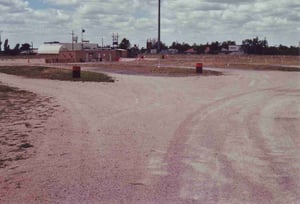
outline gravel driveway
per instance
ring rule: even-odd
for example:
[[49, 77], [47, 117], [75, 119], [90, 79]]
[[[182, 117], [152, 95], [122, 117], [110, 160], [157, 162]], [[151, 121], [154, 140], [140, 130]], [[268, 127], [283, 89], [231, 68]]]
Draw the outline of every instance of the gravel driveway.
[[145, 76], [113, 75], [118, 80], [114, 83], [88, 83], [30, 79], [0, 74], [0, 82], [32, 92], [44, 97], [52, 97], [60, 107], [46, 123], [42, 134], [37, 138], [39, 146], [35, 146], [35, 155], [19, 164], [17, 168], [0, 168], [0, 203], [171, 203], [279, 203], [300, 203], [300, 72], [251, 71], [231, 70], [221, 76], [197, 77], [149, 77]]

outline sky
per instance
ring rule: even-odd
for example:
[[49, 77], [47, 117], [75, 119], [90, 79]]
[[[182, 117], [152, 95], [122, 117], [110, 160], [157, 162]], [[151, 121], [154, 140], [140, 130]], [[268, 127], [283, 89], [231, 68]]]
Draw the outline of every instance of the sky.
[[[119, 33], [119, 42], [124, 38], [128, 38], [132, 45], [136, 44], [140, 47], [146, 47], [147, 39], [157, 38], [157, 32], [158, 0], [0, 0], [0, 28], [2, 41], [8, 37], [11, 48], [17, 43], [33, 43], [36, 48], [44, 42], [52, 41], [71, 42], [71, 35], [72, 31], [81, 38], [81, 29], [85, 29], [84, 39], [94, 43], [102, 44], [102, 38], [106, 46], [112, 44], [112, 33]], [[161, 0], [161, 41], [168, 45], [175, 41], [180, 42], [203, 44], [208, 42], [233, 40], [240, 44], [242, 40], [257, 37], [261, 39], [266, 38], [270, 45], [277, 45], [298, 46], [300, 39], [300, 0]]]

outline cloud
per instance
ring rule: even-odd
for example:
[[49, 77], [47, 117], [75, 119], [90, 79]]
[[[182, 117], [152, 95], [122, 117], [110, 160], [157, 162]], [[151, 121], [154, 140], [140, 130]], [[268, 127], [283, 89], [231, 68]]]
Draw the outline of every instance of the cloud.
[[60, 1], [54, 0], [44, 0], [45, 3], [48, 3], [53, 5], [62, 6], [73, 6], [78, 5], [80, 1], [76, 0], [58, 0]]
[[[60, 41], [71, 41], [70, 33], [74, 30], [79, 36], [81, 28], [86, 28], [85, 37], [94, 42], [99, 42], [103, 36], [106, 44], [111, 43], [111, 34], [118, 32], [121, 38], [126, 37], [134, 44], [145, 46], [146, 40], [157, 36], [157, 0], [109, 0], [105, 1], [89, 0], [36, 0], [0, 0], [0, 29], [4, 30], [3, 34], [17, 43], [19, 38], [24, 38], [24, 42], [35, 40], [37, 44], [54, 39]], [[263, 1], [253, 0], [162, 0], [162, 32], [161, 37], [165, 43], [170, 44], [174, 41], [193, 43], [202, 43], [214, 41], [233, 40], [240, 42], [244, 39], [258, 36], [262, 38], [266, 36], [270, 44], [278, 44], [297, 45], [299, 40], [300, 1], [296, 0], [267, 0]], [[44, 6], [34, 6], [38, 3]]]

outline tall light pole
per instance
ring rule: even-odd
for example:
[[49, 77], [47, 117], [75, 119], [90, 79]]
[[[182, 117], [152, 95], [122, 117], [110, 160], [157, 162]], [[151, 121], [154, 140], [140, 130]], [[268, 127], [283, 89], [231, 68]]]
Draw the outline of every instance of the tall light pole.
[[2, 46], [1, 35], [3, 31], [1, 29], [0, 32], [0, 53], [2, 50]]
[[81, 35], [81, 39], [82, 51], [83, 49], [83, 44], [84, 40], [83, 35], [85, 33], [85, 29], [82, 28]]
[[72, 34], [71, 32], [72, 38], [72, 51], [74, 51], [74, 31], [72, 29]]
[[157, 53], [160, 53], [160, 31], [161, 17], [161, 0], [158, 0], [158, 40], [157, 49]]

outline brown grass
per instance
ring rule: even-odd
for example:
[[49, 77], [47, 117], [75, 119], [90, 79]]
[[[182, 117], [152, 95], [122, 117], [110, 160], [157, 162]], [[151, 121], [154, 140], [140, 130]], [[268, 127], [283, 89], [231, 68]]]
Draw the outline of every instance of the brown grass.
[[13, 161], [24, 160], [32, 156], [34, 152], [35, 147], [33, 138], [42, 132], [43, 125], [54, 112], [55, 108], [51, 101], [53, 99], [40, 97], [35, 94], [6, 86], [0, 83], [0, 158], [0, 168], [4, 168], [10, 165]]
[[240, 69], [263, 70], [292, 71], [300, 71], [300, 57], [296, 56], [268, 56], [246, 55], [237, 56], [239, 55], [168, 55], [165, 59], [161, 59], [161, 55], [146, 55], [144, 60], [138, 59], [130, 61], [110, 62], [77, 64], [88, 67], [95, 67], [99, 70], [104, 70], [102, 71], [130, 74], [158, 75], [163, 76], [179, 76], [196, 75], [195, 68], [196, 63], [203, 63], [204, 69], [204, 73], [201, 75], [219, 75], [223, 73], [219, 72], [213, 72], [206, 68], [224, 68], [228, 69], [233, 68]]
[[[145, 60], [145, 64], [140, 64], [124, 63], [120, 62], [116, 63], [94, 64], [90, 64], [86, 66], [92, 67], [96, 67], [97, 69], [98, 70], [108, 72], [118, 73], [123, 74], [134, 74], [140, 75], [161, 76], [170, 76], [174, 77], [179, 76], [191, 76], [200, 75], [196, 73], [196, 69], [188, 68], [182, 68], [168, 67], [164, 66], [158, 67], [154, 64], [148, 64]], [[217, 75], [222, 75], [222, 72], [207, 70], [204, 69], [202, 74], [200, 74], [204, 76]]]
[[36, 66], [3, 66], [1, 67], [0, 68], [0, 72], [8, 74], [16, 75], [31, 78], [53, 79], [54, 80], [74, 81], [95, 82], [114, 82], [114, 79], [107, 75], [106, 74], [89, 72], [85, 71], [81, 71], [81, 77], [79, 78], [73, 78], [72, 75], [72, 70], [62, 69], [53, 68]]
[[[242, 69], [263, 70], [269, 70], [292, 71], [300, 71], [300, 56], [284, 56], [250, 55], [168, 55], [168, 58], [164, 60], [161, 60], [163, 66], [168, 66], [173, 65], [189, 67], [195, 67], [195, 63], [203, 63], [204, 67], [225, 68], [238, 68]], [[147, 56], [150, 58], [157, 58], [157, 56]]]

